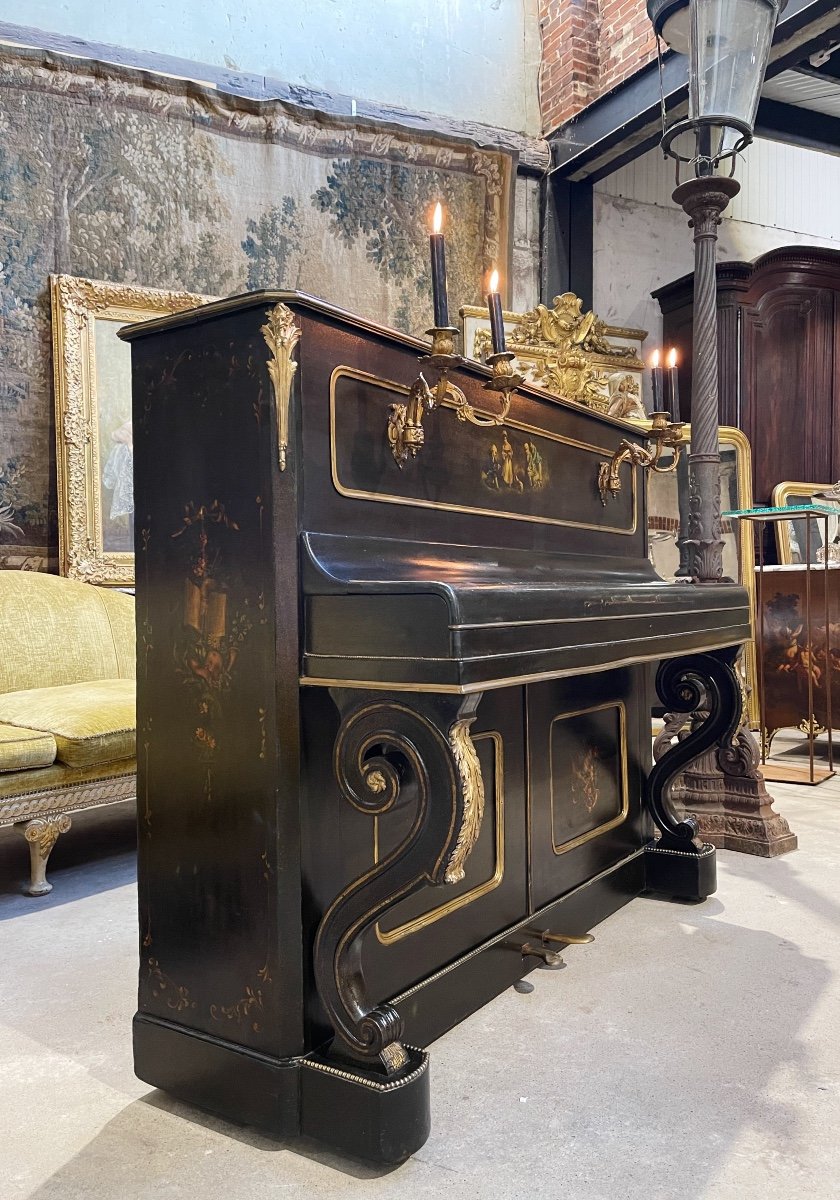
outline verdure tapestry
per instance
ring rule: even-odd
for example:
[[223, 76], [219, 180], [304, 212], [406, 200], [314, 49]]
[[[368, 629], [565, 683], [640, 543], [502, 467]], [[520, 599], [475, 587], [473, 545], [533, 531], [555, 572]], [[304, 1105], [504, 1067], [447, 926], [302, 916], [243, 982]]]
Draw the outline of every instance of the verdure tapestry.
[[227, 96], [192, 83], [35, 52], [8, 50], [0, 63], [0, 567], [56, 569], [57, 534], [53, 400], [51, 380], [49, 278], [52, 273], [218, 296], [261, 287], [297, 288], [408, 332], [421, 333], [431, 324], [427, 218], [430, 205], [439, 198], [447, 209], [447, 262], [451, 310], [480, 301], [483, 274], [497, 263], [507, 275], [513, 161], [510, 155], [392, 127], [333, 119], [277, 100], [261, 103]]

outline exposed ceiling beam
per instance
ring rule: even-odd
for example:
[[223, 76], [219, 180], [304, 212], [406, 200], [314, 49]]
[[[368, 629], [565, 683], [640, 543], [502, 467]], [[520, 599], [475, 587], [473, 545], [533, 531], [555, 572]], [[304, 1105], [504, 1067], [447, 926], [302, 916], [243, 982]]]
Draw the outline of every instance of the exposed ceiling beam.
[[831, 116], [774, 100], [763, 98], [760, 102], [755, 128], [756, 136], [833, 154], [840, 153], [840, 118]]
[[[597, 180], [656, 145], [661, 135], [661, 110], [658, 67], [655, 60], [547, 137], [552, 149], [552, 170], [571, 180]], [[840, 39], [840, 12], [836, 0], [790, 0], [778, 24], [766, 75], [770, 78]], [[663, 90], [668, 116], [679, 117], [687, 104], [687, 62], [684, 56], [668, 53], [663, 60]]]

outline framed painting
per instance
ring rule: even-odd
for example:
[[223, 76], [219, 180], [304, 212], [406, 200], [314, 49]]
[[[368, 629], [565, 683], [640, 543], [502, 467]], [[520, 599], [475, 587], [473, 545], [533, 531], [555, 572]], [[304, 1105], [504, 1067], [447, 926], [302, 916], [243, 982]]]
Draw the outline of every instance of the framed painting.
[[[774, 487], [771, 499], [773, 506], [781, 507], [814, 503], [836, 509], [837, 517], [828, 517], [828, 560], [831, 565], [840, 564], [840, 492], [837, 488], [837, 483], [822, 483], [785, 481]], [[804, 518], [775, 522], [778, 559], [782, 565], [804, 564], [806, 552], [806, 523]], [[824, 523], [822, 519], [810, 521], [811, 565], [820, 565], [825, 562], [826, 552], [823, 542], [824, 536]]]
[[65, 275], [50, 276], [53, 342], [59, 532], [59, 568], [62, 575], [106, 586], [131, 587], [134, 583], [133, 520], [133, 475], [130, 347], [116, 336], [122, 326], [189, 309], [210, 301], [206, 296], [97, 281]]

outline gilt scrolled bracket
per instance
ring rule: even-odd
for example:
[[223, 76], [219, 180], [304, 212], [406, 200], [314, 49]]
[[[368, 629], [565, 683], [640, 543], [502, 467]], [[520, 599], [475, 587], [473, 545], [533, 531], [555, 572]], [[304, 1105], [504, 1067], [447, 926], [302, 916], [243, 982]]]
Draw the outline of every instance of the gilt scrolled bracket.
[[436, 327], [427, 331], [432, 338], [431, 351], [419, 361], [438, 374], [437, 383], [432, 387], [421, 372], [410, 389], [408, 404], [390, 404], [387, 425], [387, 436], [396, 463], [402, 470], [409, 458], [415, 458], [425, 439], [423, 417], [445, 405], [454, 409], [457, 419], [481, 427], [499, 427], [506, 419], [510, 408], [512, 392], [524, 382], [524, 378], [514, 367], [515, 356], [510, 351], [489, 356], [487, 362], [493, 373], [483, 386], [486, 390], [501, 393], [500, 411], [492, 413], [476, 409], [467, 399], [463, 391], [449, 379], [449, 371], [463, 363], [463, 357], [455, 353], [455, 341], [459, 332], [453, 327]]
[[371, 1067], [388, 1076], [396, 1075], [409, 1061], [402, 1039], [402, 1020], [395, 1008], [369, 997], [362, 967], [362, 938], [394, 904], [424, 887], [456, 883], [464, 877], [465, 863], [480, 833], [484, 806], [484, 792], [479, 761], [469, 731], [480, 697], [429, 697], [409, 708], [397, 698], [361, 699], [356, 692], [338, 688], [331, 694], [343, 716], [334, 747], [333, 769], [342, 797], [359, 811], [376, 818], [390, 811], [409, 784], [414, 809], [411, 827], [403, 842], [335, 897], [318, 926], [314, 949], [314, 971], [318, 993], [336, 1033], [331, 1054]]
[[669, 794], [672, 783], [684, 769], [706, 751], [716, 746], [720, 755], [725, 757], [734, 754], [735, 737], [741, 721], [743, 700], [740, 680], [735, 664], [739, 650], [737, 646], [723, 650], [664, 661], [659, 668], [656, 679], [656, 692], [668, 712], [694, 714], [703, 719], [659, 758], [648, 777], [646, 787], [648, 809], [661, 834], [658, 846], [661, 850], [700, 854], [705, 845], [698, 839], [697, 822], [691, 817], [678, 819], [670, 805]]
[[[661, 474], [671, 473], [676, 470], [681, 457], [682, 446], [684, 441], [683, 424], [670, 421], [668, 412], [654, 412], [652, 416], [652, 426], [646, 433], [649, 442], [654, 444], [649, 448], [627, 439], [622, 440], [611, 459], [600, 463], [598, 473], [598, 487], [602, 503], [605, 507], [609, 496], [616, 496], [622, 489], [620, 468], [625, 463]], [[672, 448], [674, 452], [670, 461], [664, 467], [660, 461], [665, 448]]]

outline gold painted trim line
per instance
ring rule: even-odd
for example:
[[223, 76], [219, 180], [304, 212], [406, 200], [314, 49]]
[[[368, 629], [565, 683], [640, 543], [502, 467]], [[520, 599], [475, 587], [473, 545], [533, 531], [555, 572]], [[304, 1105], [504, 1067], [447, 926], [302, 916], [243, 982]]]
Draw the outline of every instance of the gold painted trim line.
[[[631, 488], [632, 522], [630, 528], [554, 518], [466, 505], [439, 503], [423, 499], [347, 487], [341, 483], [338, 472], [336, 449], [336, 384], [339, 379], [347, 377], [368, 383], [385, 391], [409, 396], [410, 387], [358, 370], [341, 365], [333, 370], [330, 381], [330, 453], [332, 481], [337, 492], [344, 497], [369, 501], [515, 520], [531, 523], [589, 530], [621, 536], [633, 536], [637, 531], [638, 509], [637, 469], [631, 465]], [[601, 456], [612, 454], [612, 450], [562, 435], [506, 417], [505, 426]], [[445, 400], [442, 407], [455, 411], [455, 406]], [[577, 411], [590, 411], [576, 406]]]
[[[626, 734], [626, 710], [623, 701], [613, 701], [555, 715], [549, 727], [549, 758], [551, 837], [553, 853], [558, 856], [608, 832], [624, 822], [629, 812], [629, 780], [628, 757]], [[620, 784], [622, 801], [621, 808], [618, 814], [602, 824], [559, 845], [556, 843], [554, 815], [555, 809], [553, 757], [551, 747], [551, 733], [556, 722], [595, 712], [604, 711], [617, 708], [619, 715], [620, 756], [621, 768]]]
[[[495, 869], [491, 876], [471, 889], [420, 915], [390, 930], [382, 930], [380, 922], [375, 926], [377, 939], [382, 945], [391, 945], [435, 923], [461, 908], [479, 899], [499, 886], [504, 876], [505, 864], [504, 799], [504, 752], [502, 736], [498, 731], [488, 731], [472, 736], [474, 744], [482, 740], [492, 740], [494, 749], [494, 809], [496, 825], [495, 848]], [[379, 817], [374, 817], [374, 863], [379, 862]]]

